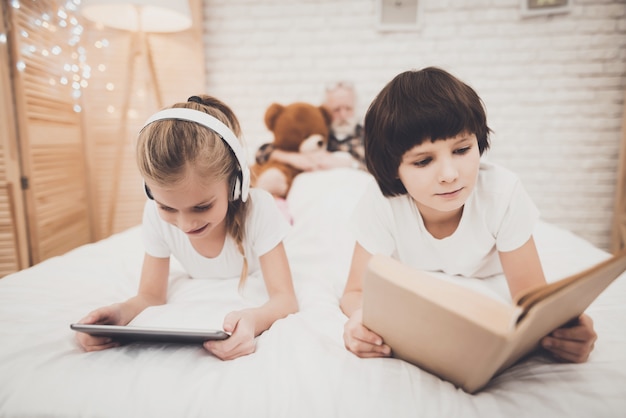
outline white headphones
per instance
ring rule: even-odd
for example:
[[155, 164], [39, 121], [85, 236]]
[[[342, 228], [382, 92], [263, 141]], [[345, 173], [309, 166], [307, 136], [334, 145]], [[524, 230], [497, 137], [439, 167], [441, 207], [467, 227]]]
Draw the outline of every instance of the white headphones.
[[[187, 108], [170, 108], [158, 112], [154, 114], [145, 122], [144, 127], [156, 121], [168, 119], [172, 119], [183, 120], [197, 123], [215, 132], [229, 147], [235, 156], [238, 163], [239, 172], [234, 183], [232, 194], [232, 200], [236, 200], [240, 199], [244, 202], [247, 200], [250, 186], [250, 173], [245, 154], [239, 141], [233, 132], [221, 121], [207, 113]], [[145, 186], [146, 193], [151, 198], [149, 191]]]

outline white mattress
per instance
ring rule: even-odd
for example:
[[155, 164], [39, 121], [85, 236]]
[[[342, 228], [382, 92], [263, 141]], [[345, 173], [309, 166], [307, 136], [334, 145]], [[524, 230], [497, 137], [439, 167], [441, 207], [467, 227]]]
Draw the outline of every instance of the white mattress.
[[[91, 309], [128, 298], [136, 293], [143, 253], [138, 226], [94, 244], [87, 245], [0, 280], [0, 417], [184, 417], [207, 416], [238, 417], [590, 417], [626, 417], [626, 279], [622, 275], [586, 310], [593, 319], [599, 338], [589, 361], [584, 364], [561, 364], [537, 354], [496, 377], [484, 390], [472, 396], [414, 366], [397, 359], [359, 359], [343, 347], [342, 335], [345, 318], [337, 305], [348, 270], [353, 242], [345, 225], [358, 196], [370, 178], [362, 172], [342, 170], [301, 174], [295, 182], [288, 202], [296, 223], [286, 243], [300, 305], [300, 312], [277, 322], [257, 339], [256, 353], [231, 361], [220, 361], [198, 346], [133, 344], [101, 352], [85, 353], [78, 346], [68, 325], [84, 316]], [[184, 320], [185, 324], [204, 318], [211, 324], [220, 324], [222, 312], [257, 303], [265, 297], [260, 277], [251, 277], [242, 296], [236, 293], [237, 281], [192, 281], [176, 266], [171, 275], [169, 304], [146, 312], [137, 322]], [[535, 235], [548, 280], [558, 279], [606, 258], [607, 254], [578, 237], [551, 224], [541, 223]], [[486, 280], [463, 280], [465, 284], [506, 300], [507, 290], [503, 277]]]

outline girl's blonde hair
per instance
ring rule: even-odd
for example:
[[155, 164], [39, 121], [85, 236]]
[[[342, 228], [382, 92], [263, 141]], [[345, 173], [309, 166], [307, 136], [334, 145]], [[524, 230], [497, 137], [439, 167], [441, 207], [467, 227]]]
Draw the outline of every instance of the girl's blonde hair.
[[[184, 180], [190, 166], [208, 183], [227, 180], [229, 187], [229, 201], [226, 222], [227, 233], [234, 239], [239, 250], [243, 257], [243, 266], [238, 287], [242, 288], [247, 277], [248, 265], [243, 243], [245, 239], [245, 221], [250, 199], [244, 202], [240, 199], [233, 199], [233, 189], [240, 172], [239, 162], [228, 145], [217, 133], [206, 127], [194, 122], [176, 119], [165, 119], [153, 122], [144, 127], [139, 134], [136, 147], [137, 151], [136, 156], [138, 168], [143, 177], [161, 186], [170, 187], [177, 185]], [[191, 96], [188, 102], [174, 104], [171, 108], [187, 108], [206, 113], [216, 118], [230, 128], [237, 138], [241, 137], [240, 125], [232, 110], [225, 104], [211, 95]]]

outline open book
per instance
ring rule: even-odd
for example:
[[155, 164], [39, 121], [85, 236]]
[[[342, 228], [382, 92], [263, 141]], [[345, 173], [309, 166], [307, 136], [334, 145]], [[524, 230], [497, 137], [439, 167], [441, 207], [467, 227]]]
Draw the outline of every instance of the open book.
[[363, 282], [363, 324], [381, 336], [392, 349], [393, 356], [405, 360], [450, 382], [470, 393], [476, 392], [487, 384], [492, 377], [505, 369], [536, 348], [542, 337], [580, 315], [606, 287], [626, 269], [626, 250], [591, 268], [558, 281], [525, 291], [513, 304], [508, 304], [471, 289], [437, 278], [403, 264], [387, 256], [375, 255], [369, 263]]

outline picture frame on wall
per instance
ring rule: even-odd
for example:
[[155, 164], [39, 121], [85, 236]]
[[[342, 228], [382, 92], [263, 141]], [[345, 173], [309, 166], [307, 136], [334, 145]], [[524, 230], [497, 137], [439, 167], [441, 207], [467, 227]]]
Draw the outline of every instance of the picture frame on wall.
[[523, 17], [527, 17], [568, 13], [571, 11], [571, 0], [521, 0], [521, 13]]
[[423, 0], [376, 0], [377, 29], [380, 31], [411, 31], [418, 30], [420, 26], [420, 11]]

